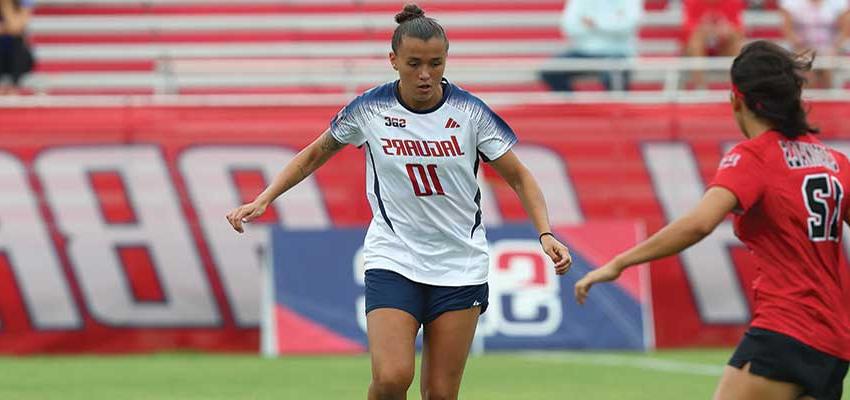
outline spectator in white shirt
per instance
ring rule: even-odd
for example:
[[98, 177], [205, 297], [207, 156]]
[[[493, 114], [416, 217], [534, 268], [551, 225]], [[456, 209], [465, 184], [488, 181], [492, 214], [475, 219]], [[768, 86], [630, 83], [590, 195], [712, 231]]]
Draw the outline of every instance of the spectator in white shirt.
[[[600, 58], [612, 58], [616, 59], [634, 57], [637, 53], [637, 34], [639, 22], [643, 12], [643, 0], [567, 0], [561, 20], [561, 32], [568, 38], [570, 45], [569, 50], [559, 55], [559, 58], [593, 59]], [[629, 74], [625, 72], [610, 72], [594, 73], [570, 71], [546, 71], [541, 73], [541, 78], [554, 91], [572, 91], [572, 80], [579, 75], [597, 75], [606, 90], [624, 90], [628, 88]], [[619, 75], [619, 79], [615, 79], [614, 74]]]
[[[793, 51], [801, 51], [814, 50], [820, 55], [838, 55], [842, 53], [842, 47], [847, 38], [848, 0], [782, 0], [778, 3], [784, 20], [783, 27], [785, 37]], [[829, 87], [831, 83], [831, 75], [829, 70], [817, 70], [809, 78], [809, 85], [813, 87]]]

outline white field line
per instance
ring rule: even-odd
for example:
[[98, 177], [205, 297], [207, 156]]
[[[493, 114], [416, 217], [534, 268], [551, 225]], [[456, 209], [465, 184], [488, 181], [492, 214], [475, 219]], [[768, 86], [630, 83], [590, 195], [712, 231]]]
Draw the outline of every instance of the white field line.
[[724, 366], [719, 365], [661, 359], [647, 356], [639, 356], [631, 357], [607, 354], [559, 353], [555, 354], [535, 352], [524, 354], [523, 358], [536, 361], [563, 364], [586, 365], [594, 365], [632, 368], [679, 374], [707, 376], [720, 376]]

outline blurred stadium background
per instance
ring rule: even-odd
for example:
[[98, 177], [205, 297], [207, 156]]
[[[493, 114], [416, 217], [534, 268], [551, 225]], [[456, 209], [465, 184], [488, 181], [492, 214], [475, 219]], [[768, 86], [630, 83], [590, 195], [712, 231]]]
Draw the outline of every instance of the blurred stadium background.
[[[394, 16], [404, 2], [377, 0], [38, 0], [28, 34], [39, 62], [18, 96], [0, 96], [0, 356], [0, 398], [311, 398], [362, 398], [370, 376], [363, 332], [359, 246], [369, 217], [362, 152], [348, 148], [281, 200], [243, 236], [235, 235], [223, 219], [229, 209], [253, 198], [288, 159], [325, 129], [331, 117], [358, 92], [395, 77], [386, 60]], [[576, 269], [561, 279], [550, 272], [513, 193], [486, 167], [480, 177], [484, 218], [493, 247], [491, 307], [482, 322], [465, 378], [461, 399], [533, 399], [565, 397], [600, 399], [709, 398], [723, 365], [750, 318], [752, 263], [726, 221], [710, 238], [679, 256], [662, 260], [594, 293], [588, 306], [578, 308], [572, 300], [572, 285], [579, 276], [684, 212], [697, 200], [725, 150], [741, 139], [728, 108], [730, 58], [682, 58], [682, 3], [672, 0], [645, 0], [637, 56], [626, 60], [553, 60], [553, 56], [571, 45], [557, 27], [564, 4], [562, 0], [424, 0], [417, 3], [446, 27], [451, 44], [446, 77], [484, 98], [518, 133], [521, 143], [515, 148], [543, 186], [557, 234], [568, 243], [578, 259]], [[850, 154], [850, 66], [846, 53], [818, 58], [815, 67], [832, 71], [831, 84], [804, 92], [825, 141]], [[593, 79], [580, 80], [574, 93], [550, 92], [538, 77], [540, 70], [632, 71], [629, 91], [606, 91]], [[769, 39], [784, 43], [776, 1], [752, 2], [743, 17], [747, 39]], [[690, 71], [707, 71], [708, 88], [693, 89]]]

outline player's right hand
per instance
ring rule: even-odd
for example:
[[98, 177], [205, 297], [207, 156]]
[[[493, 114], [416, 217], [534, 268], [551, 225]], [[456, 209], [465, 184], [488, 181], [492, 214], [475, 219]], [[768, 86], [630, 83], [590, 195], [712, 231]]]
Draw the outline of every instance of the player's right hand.
[[244, 232], [242, 224], [250, 222], [263, 214], [267, 206], [268, 205], [255, 201], [254, 202], [248, 203], [234, 209], [225, 216], [227, 220], [233, 228], [235, 230], [240, 233]]

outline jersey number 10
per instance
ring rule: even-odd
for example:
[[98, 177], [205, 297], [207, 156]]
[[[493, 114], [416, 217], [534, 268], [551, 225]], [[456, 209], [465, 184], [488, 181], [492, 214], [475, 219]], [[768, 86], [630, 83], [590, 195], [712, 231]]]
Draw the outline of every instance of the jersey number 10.
[[414, 190], [415, 196], [431, 196], [435, 194], [440, 195], [445, 195], [444, 191], [437, 174], [437, 165], [433, 164], [429, 164], [424, 166], [420, 164], [406, 164], [406, 169]]
[[[817, 242], [827, 240], [838, 241], [841, 227], [841, 215], [843, 195], [843, 189], [838, 179], [827, 174], [812, 174], [805, 177], [802, 188], [806, 207], [809, 214], [808, 223], [808, 231], [810, 240]], [[833, 199], [832, 205], [826, 200]]]

